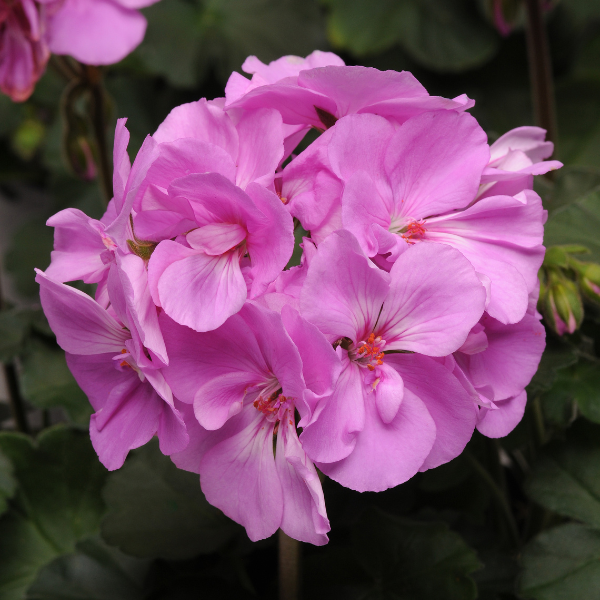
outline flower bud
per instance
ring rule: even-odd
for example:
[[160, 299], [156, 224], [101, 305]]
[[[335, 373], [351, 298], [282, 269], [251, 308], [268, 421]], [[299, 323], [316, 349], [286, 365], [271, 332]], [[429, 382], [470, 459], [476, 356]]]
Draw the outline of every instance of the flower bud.
[[550, 276], [548, 284], [545, 291], [545, 296], [542, 302], [542, 310], [546, 320], [553, 330], [560, 335], [567, 333], [572, 333], [580, 326], [583, 319], [583, 307], [577, 286], [574, 282], [554, 272]]
[[600, 303], [600, 264], [589, 263], [587, 264], [583, 264], [579, 270], [580, 279], [579, 280], [579, 287], [584, 296], [593, 302]]

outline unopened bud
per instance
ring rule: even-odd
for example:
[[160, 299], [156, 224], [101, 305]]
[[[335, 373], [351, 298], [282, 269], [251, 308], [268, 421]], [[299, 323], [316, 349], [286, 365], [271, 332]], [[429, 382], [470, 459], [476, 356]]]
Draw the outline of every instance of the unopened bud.
[[580, 277], [579, 282], [580, 289], [586, 298], [596, 303], [600, 303], [600, 264], [589, 263], [583, 265], [579, 270]]
[[561, 276], [553, 272], [545, 292], [545, 296], [542, 303], [542, 309], [546, 320], [551, 327], [560, 335], [567, 333], [572, 333], [580, 326], [583, 319], [583, 307], [577, 286], [574, 282]]

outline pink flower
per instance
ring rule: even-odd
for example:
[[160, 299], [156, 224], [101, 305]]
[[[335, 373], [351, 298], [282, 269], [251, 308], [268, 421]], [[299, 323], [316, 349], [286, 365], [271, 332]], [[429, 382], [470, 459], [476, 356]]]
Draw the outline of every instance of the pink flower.
[[161, 316], [171, 360], [165, 374], [178, 398], [194, 407], [184, 411], [191, 442], [184, 451], [171, 457], [179, 467], [199, 473], [202, 489], [208, 501], [245, 527], [252, 541], [268, 537], [281, 527], [287, 534], [297, 539], [319, 545], [326, 543], [329, 528], [322, 490], [316, 470], [298, 440], [294, 413], [295, 409], [308, 418], [313, 404], [325, 394], [329, 393], [340, 370], [340, 364], [332, 348], [316, 328], [305, 321], [293, 309], [285, 308], [281, 315], [247, 302], [239, 313], [229, 318], [219, 329], [206, 333], [196, 333]]
[[38, 270], [36, 280], [40, 285], [40, 296], [44, 311], [61, 347], [66, 351], [68, 364], [78, 383], [87, 395], [96, 412], [90, 419], [90, 434], [93, 445], [102, 463], [110, 470], [118, 469], [123, 463], [129, 450], [146, 444], [156, 433], [159, 437], [161, 452], [168, 454], [180, 451], [188, 444], [188, 437], [182, 417], [175, 408], [172, 393], [156, 363], [148, 357], [135, 328], [128, 319], [130, 313], [118, 280], [110, 281], [111, 311], [107, 311], [82, 292], [54, 281]]
[[33, 91], [35, 85], [45, 70], [50, 54], [45, 41], [45, 8], [32, 0], [15, 0], [11, 2], [0, 0], [0, 90], [7, 95], [14, 101], [21, 102], [27, 99]]
[[477, 429], [488, 437], [502, 437], [508, 434], [520, 421], [524, 413], [527, 396], [524, 390], [537, 370], [545, 345], [545, 328], [540, 322], [541, 317], [535, 309], [537, 292], [532, 295], [528, 311], [519, 323], [506, 325], [485, 314], [469, 335], [466, 341], [447, 363], [479, 405]]
[[0, 89], [15, 101], [24, 101], [32, 94], [35, 85], [45, 70], [50, 54], [69, 55], [83, 63], [93, 65], [108, 65], [120, 61], [139, 45], [144, 36], [147, 24], [145, 19], [136, 9], [153, 4], [156, 0], [0, 0]]
[[[475, 408], [469, 395], [449, 372], [437, 368], [428, 356], [441, 356], [460, 347], [484, 310], [485, 291], [469, 262], [457, 251], [445, 245], [425, 244], [413, 247], [400, 256], [388, 274], [374, 267], [364, 255], [352, 234], [343, 230], [333, 234], [322, 243], [311, 262], [301, 296], [301, 314], [319, 328], [337, 348], [344, 367], [331, 396], [318, 403], [300, 438], [307, 453], [322, 471], [343, 485], [359, 491], [380, 491], [406, 481], [419, 470], [436, 466], [458, 455], [472, 434], [476, 417]], [[429, 382], [422, 393], [416, 376], [406, 383], [404, 375], [414, 367], [421, 373], [429, 371]], [[397, 352], [419, 353], [407, 357]]]
[[[333, 229], [344, 227], [355, 235], [364, 251], [386, 270], [410, 246], [425, 240], [449, 244], [461, 251], [490, 284], [490, 298], [486, 310], [494, 317], [506, 323], [518, 322], [525, 315], [528, 295], [537, 283], [537, 272], [543, 259], [543, 225], [546, 215], [538, 195], [527, 189], [514, 196], [492, 196], [476, 200], [482, 175], [489, 161], [489, 150], [484, 133], [471, 115], [449, 111], [432, 111], [409, 119], [398, 128], [385, 119], [372, 115], [354, 115], [347, 117], [318, 140], [316, 150], [300, 156], [287, 167], [283, 174], [282, 195], [288, 199], [290, 211], [309, 229], [318, 243]], [[316, 173], [309, 179], [308, 172]]]

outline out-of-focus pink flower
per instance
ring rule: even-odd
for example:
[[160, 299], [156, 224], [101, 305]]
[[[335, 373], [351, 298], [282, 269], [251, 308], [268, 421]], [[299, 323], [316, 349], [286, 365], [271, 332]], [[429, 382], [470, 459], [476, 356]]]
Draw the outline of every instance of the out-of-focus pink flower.
[[45, 7], [32, 0], [15, 0], [11, 2], [4, 0], [0, 0], [0, 90], [7, 95], [14, 101], [19, 102], [26, 100], [32, 93], [36, 83], [43, 73], [50, 55], [45, 39]]
[[[475, 424], [475, 408], [470, 397], [450, 373], [431, 367], [432, 376], [440, 387], [437, 395], [430, 389], [421, 397], [418, 386], [406, 386], [402, 372], [414, 363], [426, 370], [427, 356], [444, 356], [447, 349], [460, 347], [484, 310], [485, 291], [469, 262], [453, 248], [436, 244], [421, 244], [403, 253], [388, 274], [376, 268], [364, 255], [352, 234], [344, 230], [334, 233], [321, 244], [311, 263], [301, 295], [301, 313], [335, 344], [342, 360], [343, 370], [330, 397], [321, 400], [300, 438], [307, 453], [324, 473], [346, 486], [359, 491], [380, 491], [404, 482], [422, 468], [431, 468], [449, 460], [461, 452], [471, 435]], [[388, 351], [418, 353], [418, 359], [388, 361]], [[448, 389], [453, 391], [452, 401], [448, 401]]]
[[96, 412], [90, 419], [90, 434], [93, 445], [102, 463], [110, 470], [118, 469], [123, 463], [129, 450], [145, 444], [157, 433], [162, 452], [168, 455], [182, 450], [188, 444], [188, 437], [182, 417], [175, 408], [172, 393], [163, 376], [159, 366], [149, 359], [136, 330], [126, 317], [130, 314], [120, 284], [111, 285], [111, 312], [107, 311], [79, 290], [54, 281], [38, 270], [36, 280], [40, 285], [40, 296], [44, 311], [61, 347], [66, 351], [68, 365], [78, 383], [87, 395]]
[[36, 83], [44, 72], [51, 53], [71, 56], [84, 64], [97, 65], [113, 64], [123, 59], [141, 43], [145, 33], [147, 22], [137, 9], [154, 4], [157, 0], [0, 0], [0, 89], [15, 101], [24, 101], [31, 95]]
[[317, 328], [303, 320], [294, 309], [285, 309], [281, 315], [248, 302], [240, 311], [214, 332], [197, 333], [175, 323], [163, 315], [161, 319], [172, 361], [164, 373], [178, 398], [194, 407], [183, 409], [190, 436], [190, 444], [184, 451], [171, 457], [178, 466], [200, 474], [200, 483], [207, 500], [245, 527], [251, 540], [256, 540], [271, 536], [280, 526], [289, 536], [318, 545], [326, 543], [329, 528], [321, 486], [316, 470], [300, 444], [296, 430], [295, 408], [303, 415], [310, 416], [310, 405], [330, 391], [341, 367], [334, 351]]

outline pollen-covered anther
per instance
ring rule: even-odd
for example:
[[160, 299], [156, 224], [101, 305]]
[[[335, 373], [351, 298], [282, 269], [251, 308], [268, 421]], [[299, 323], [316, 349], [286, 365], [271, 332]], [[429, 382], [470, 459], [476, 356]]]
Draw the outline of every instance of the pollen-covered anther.
[[358, 347], [353, 358], [359, 363], [367, 367], [370, 371], [374, 371], [376, 367], [383, 364], [384, 353], [382, 350], [386, 343], [380, 336], [377, 336], [372, 332], [369, 336], [366, 341], [361, 341], [358, 343]]
[[409, 244], [413, 245], [415, 241], [421, 238], [425, 235], [426, 231], [424, 225], [426, 220], [423, 219], [419, 220], [414, 220], [410, 222], [405, 226], [401, 232], [401, 237]]

